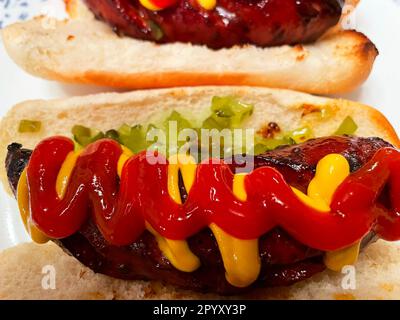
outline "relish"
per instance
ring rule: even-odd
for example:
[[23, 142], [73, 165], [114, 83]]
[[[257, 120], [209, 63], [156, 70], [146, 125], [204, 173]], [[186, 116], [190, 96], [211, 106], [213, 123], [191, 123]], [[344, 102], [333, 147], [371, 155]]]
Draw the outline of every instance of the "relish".
[[[208, 150], [208, 154], [218, 151], [226, 157], [231, 157], [234, 150], [232, 141], [234, 140], [232, 135], [230, 140], [222, 139], [223, 135], [218, 136], [217, 144], [213, 138], [212, 132], [220, 133], [225, 129], [236, 129], [241, 128], [247, 119], [252, 116], [254, 109], [253, 105], [241, 102], [237, 98], [230, 96], [223, 97], [216, 96], [212, 98], [209, 115], [204, 120], [200, 122], [200, 126], [195, 126], [193, 122], [175, 110], [161, 120], [156, 123], [128, 125], [124, 124], [117, 129], [112, 129], [105, 132], [79, 125], [74, 126], [72, 130], [75, 142], [82, 147], [105, 137], [114, 140], [123, 145], [135, 153], [151, 148], [163, 151], [168, 155], [177, 152], [176, 148], [180, 148], [186, 144], [190, 150], [201, 155], [203, 151]], [[299, 144], [315, 137], [313, 130], [308, 126], [303, 126], [291, 131], [281, 133], [275, 138], [264, 138], [258, 133], [251, 144], [251, 150], [247, 150], [248, 154], [258, 155], [275, 149], [281, 146]], [[354, 134], [357, 129], [357, 125], [349, 115], [344, 120], [334, 135], [347, 135]], [[177, 138], [177, 144], [172, 148], [166, 148], [171, 140], [170, 129], [176, 129], [178, 133], [185, 129], [193, 129], [186, 134], [186, 140], [181, 141]], [[160, 129], [165, 134], [165, 139], [158, 138], [157, 141], [148, 141], [150, 136], [158, 137], [157, 133], [150, 131]], [[211, 138], [206, 141], [202, 141], [201, 129], [211, 130]], [[171, 128], [173, 122], [176, 128]], [[197, 161], [202, 160], [198, 156]], [[246, 152], [243, 146], [242, 151]], [[197, 154], [192, 154], [195, 158]]]

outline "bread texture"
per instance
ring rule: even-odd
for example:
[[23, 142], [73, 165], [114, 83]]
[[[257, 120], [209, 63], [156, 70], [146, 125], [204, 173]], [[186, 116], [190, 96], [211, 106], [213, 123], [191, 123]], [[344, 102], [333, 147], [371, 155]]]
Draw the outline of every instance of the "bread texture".
[[[144, 281], [127, 281], [111, 278], [94, 272], [81, 264], [77, 260], [63, 252], [56, 244], [52, 243], [41, 245], [30, 243], [23, 244], [0, 252], [0, 299], [83, 299], [87, 300], [112, 299], [225, 299], [323, 299], [349, 300], [358, 299], [400, 299], [400, 248], [398, 244], [379, 241], [367, 248], [360, 256], [359, 260], [354, 269], [355, 279], [355, 289], [343, 289], [342, 282], [346, 282], [346, 274], [326, 271], [300, 283], [287, 287], [283, 287], [260, 289], [245, 295], [230, 297], [223, 297], [211, 294], [203, 294], [171, 287], [158, 282]], [[53, 270], [55, 274], [54, 290], [48, 287], [49, 283], [46, 278]]]
[[48, 79], [74, 83], [86, 83], [123, 88], [138, 89], [206, 85], [235, 85], [260, 86], [289, 89], [318, 94], [329, 94], [350, 91], [365, 81], [370, 73], [378, 52], [373, 43], [364, 35], [355, 31], [345, 31], [336, 28], [314, 44], [265, 48], [260, 48], [249, 45], [218, 50], [211, 50], [204, 46], [177, 43], [160, 45], [154, 43], [116, 35], [108, 25], [96, 19], [80, 1], [72, 0], [66, 4], [72, 18], [63, 21], [59, 21], [46, 17], [39, 17], [33, 20], [12, 25], [2, 30], [3, 40], [7, 51], [14, 61], [29, 73]]
[[[332, 135], [346, 116], [351, 116], [359, 127], [356, 134], [360, 136], [378, 136], [399, 147], [400, 142], [395, 132], [385, 117], [373, 108], [350, 101], [318, 97], [307, 94], [284, 90], [250, 87], [193, 87], [183, 88], [136, 91], [128, 93], [111, 93], [47, 101], [40, 100], [24, 102], [13, 107], [0, 122], [0, 162], [4, 163], [7, 145], [12, 142], [18, 142], [31, 149], [43, 138], [57, 134], [70, 136], [72, 125], [79, 124], [102, 130], [116, 128], [123, 124], [142, 124], [168, 115], [172, 110], [176, 110], [192, 121], [203, 119], [208, 114], [212, 96], [235, 96], [242, 102], [254, 104], [254, 113], [243, 125], [247, 128], [262, 129], [271, 121], [276, 122], [284, 132], [306, 125], [312, 126], [315, 136]], [[216, 299], [221, 297], [176, 289], [159, 283], [142, 281], [123, 281], [96, 274], [65, 253], [54, 244], [39, 245], [33, 244], [24, 244], [0, 253], [0, 298], [5, 299], [201, 299]], [[355, 290], [344, 290], [341, 285], [344, 275], [327, 271], [306, 281], [287, 288], [277, 288], [258, 290], [239, 298], [258, 299], [377, 299], [400, 299], [400, 247], [380, 241], [364, 251], [356, 267], [357, 286]], [[41, 131], [36, 133], [21, 133], [17, 131], [21, 119], [38, 120], [42, 122]], [[43, 290], [41, 282], [47, 271], [42, 268], [51, 265], [56, 272], [56, 290]], [[3, 181], [8, 187], [4, 170], [1, 171]], [[326, 117], [321, 117], [321, 110], [326, 110]]]

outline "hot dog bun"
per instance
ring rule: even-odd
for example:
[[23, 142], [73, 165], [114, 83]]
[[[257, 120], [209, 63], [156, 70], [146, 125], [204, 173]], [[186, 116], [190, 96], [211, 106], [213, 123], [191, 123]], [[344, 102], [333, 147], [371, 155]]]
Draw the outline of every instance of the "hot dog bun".
[[[355, 299], [400, 299], [400, 248], [398, 244], [379, 241], [370, 246], [362, 253], [356, 266], [356, 290], [342, 290], [341, 283], [345, 274], [326, 271], [300, 283], [288, 287], [284, 287], [260, 289], [246, 295], [231, 297], [222, 297], [210, 294], [203, 294], [179, 289], [156, 282], [142, 281], [127, 281], [115, 279], [95, 273], [64, 252], [54, 243], [39, 245], [27, 243], [0, 252], [0, 299], [83, 299], [87, 300], [110, 299], [122, 300], [127, 299], [219, 299], [223, 298], [258, 299], [322, 299], [350, 300]], [[48, 265], [54, 266], [56, 273], [56, 290], [42, 290], [41, 282], [43, 278], [42, 268]]]
[[7, 52], [17, 64], [30, 73], [47, 79], [78, 83], [86, 83], [130, 89], [204, 85], [249, 85], [291, 89], [318, 94], [328, 94], [349, 91], [363, 83], [369, 75], [378, 52], [373, 43], [364, 35], [355, 31], [344, 31], [337, 28], [315, 43], [310, 45], [284, 46], [264, 49], [253, 46], [235, 47], [230, 49], [214, 50], [201, 46], [178, 43], [161, 45], [125, 37], [119, 37], [104, 23], [96, 20], [93, 16], [79, 0], [68, 1], [68, 9], [73, 18], [63, 21], [40, 17], [30, 21], [14, 24], [2, 30], [3, 39]]
[[[27, 148], [32, 148], [44, 137], [59, 134], [70, 136], [70, 130], [73, 125], [80, 124], [104, 130], [117, 127], [123, 123], [142, 123], [162, 113], [173, 109], [190, 116], [200, 117], [203, 112], [209, 109], [211, 96], [235, 96], [244, 102], [254, 104], [254, 115], [243, 125], [257, 129], [274, 120], [284, 131], [294, 129], [305, 123], [311, 124], [316, 137], [332, 134], [346, 116], [351, 116], [358, 125], [357, 136], [378, 136], [399, 147], [400, 142], [394, 130], [384, 116], [374, 109], [354, 102], [318, 97], [292, 91], [262, 88], [236, 87], [197, 87], [190, 88], [151, 90], [119, 94], [111, 93], [49, 101], [28, 101], [13, 107], [2, 120], [0, 126], [0, 161], [4, 163], [6, 147], [10, 142], [20, 142]], [[218, 298], [217, 296], [205, 295], [176, 289], [152, 282], [118, 280], [94, 273], [66, 254], [54, 244], [41, 245], [26, 244], [0, 252], [0, 298], [6, 299], [25, 298], [83, 299], [202, 298]], [[340, 285], [343, 275], [326, 272], [289, 288], [264, 289], [253, 292], [243, 298], [315, 299], [356, 298], [363, 299], [398, 298], [400, 293], [400, 250], [398, 246], [380, 241], [364, 251], [356, 268], [357, 290], [343, 290]], [[46, 265], [53, 265], [57, 272], [57, 290], [43, 290], [41, 286], [42, 268]], [[18, 133], [19, 120], [27, 118], [42, 121], [42, 130], [38, 133]], [[326, 119], [320, 118], [318, 110], [328, 105], [330, 109], [330, 116]], [[4, 168], [0, 173], [5, 180]]]

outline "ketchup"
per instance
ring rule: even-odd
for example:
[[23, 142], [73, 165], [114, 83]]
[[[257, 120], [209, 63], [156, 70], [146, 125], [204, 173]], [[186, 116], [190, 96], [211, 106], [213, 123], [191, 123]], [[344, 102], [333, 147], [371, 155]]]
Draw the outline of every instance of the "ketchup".
[[[206, 161], [198, 164], [195, 181], [184, 204], [178, 204], [169, 196], [167, 183], [168, 175], [168, 163], [151, 164], [148, 158], [150, 154], [143, 152], [131, 157], [124, 165], [120, 180], [117, 171], [117, 166], [122, 150], [117, 142], [107, 139], [100, 140], [88, 146], [80, 155], [75, 165], [64, 197], [59, 199], [55, 186], [58, 173], [67, 155], [74, 150], [74, 143], [66, 137], [53, 137], [42, 141], [33, 152], [27, 169], [31, 214], [32, 219], [39, 229], [51, 238], [64, 238], [76, 233], [90, 216], [106, 240], [113, 245], [127, 245], [133, 243], [145, 229], [145, 221], [165, 238], [176, 240], [186, 239], [213, 223], [231, 235], [241, 239], [256, 239], [277, 226], [284, 228], [289, 234], [307, 246], [324, 251], [337, 250], [355, 243], [372, 230], [385, 240], [400, 240], [400, 152], [391, 148], [381, 148], [364, 167], [348, 176], [335, 192], [331, 204], [331, 212], [320, 212], [304, 204], [294, 193], [281, 174], [273, 167], [260, 167], [245, 177], [247, 200], [243, 202], [237, 199], [232, 192], [233, 173], [227, 164], [220, 160]], [[377, 201], [385, 186], [389, 186], [390, 208], [385, 207]]]
[[150, 2], [157, 7], [163, 9], [169, 7], [173, 5], [178, 1], [176, 0], [151, 0]]

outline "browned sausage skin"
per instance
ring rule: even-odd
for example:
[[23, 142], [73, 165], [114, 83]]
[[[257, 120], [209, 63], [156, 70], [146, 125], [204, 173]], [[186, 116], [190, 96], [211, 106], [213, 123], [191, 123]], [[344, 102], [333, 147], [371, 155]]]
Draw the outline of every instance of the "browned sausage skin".
[[200, 7], [196, 0], [178, 0], [176, 4], [163, 10], [157, 11], [148, 10], [140, 4], [139, 0], [85, 0], [86, 4], [95, 14], [99, 18], [107, 22], [119, 33], [139, 39], [163, 43], [180, 42], [205, 45], [213, 49], [228, 48], [237, 45], [252, 44], [262, 47], [308, 43], [316, 40], [340, 20], [343, 4], [343, 0], [218, 0], [215, 9], [208, 11]]
[[[222, 294], [236, 294], [258, 287], [285, 286], [308, 278], [325, 269], [322, 259], [324, 253], [306, 246], [296, 240], [280, 228], [276, 228], [259, 238], [259, 250], [262, 267], [259, 277], [254, 284], [246, 288], [235, 288], [227, 282], [220, 252], [214, 236], [208, 228], [188, 239], [189, 247], [201, 262], [201, 267], [194, 272], [186, 273], [175, 269], [159, 250], [156, 240], [150, 233], [146, 232], [135, 242], [128, 246], [118, 247], [107, 243], [94, 223], [90, 219], [76, 234], [55, 242], [80, 261], [94, 271], [118, 278], [133, 280], [141, 279], [162, 281], [182, 288]], [[392, 146], [379, 138], [337, 137], [327, 137], [311, 140], [299, 145], [282, 147], [254, 158], [254, 167], [272, 166], [282, 173], [289, 184], [305, 191], [315, 173], [315, 169], [319, 160], [330, 153], [340, 153], [348, 160], [352, 172], [361, 168], [379, 149]], [[21, 173], [28, 163], [31, 153], [18, 144], [11, 144], [8, 148], [6, 167], [9, 183], [14, 193]], [[363, 240], [363, 246], [370, 242], [375, 234], [371, 233]]]

